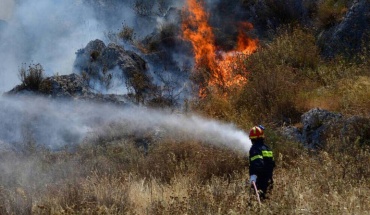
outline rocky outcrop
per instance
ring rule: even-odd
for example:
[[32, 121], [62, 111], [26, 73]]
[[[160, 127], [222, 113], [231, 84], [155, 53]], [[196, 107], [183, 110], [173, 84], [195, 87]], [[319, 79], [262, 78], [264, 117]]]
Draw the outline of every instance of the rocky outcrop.
[[113, 86], [123, 88], [140, 95], [140, 96], [146, 93], [153, 85], [151, 82], [151, 77], [147, 69], [146, 63], [140, 56], [133, 52], [126, 50], [121, 46], [111, 42], [107, 47], [101, 40], [95, 40], [90, 42], [89, 42], [85, 48], [78, 51], [74, 65], [75, 67], [75, 72], [82, 75], [87, 81], [90, 87], [100, 91], [109, 90], [114, 84], [118, 84], [121, 86]]
[[17, 86], [7, 93], [5, 95], [15, 95], [36, 94], [46, 96], [51, 98], [68, 99], [84, 100], [85, 101], [100, 102], [118, 104], [122, 104], [126, 103], [127, 99], [123, 95], [105, 94], [97, 93], [93, 92], [84, 79], [80, 76], [76, 74], [71, 74], [69, 75], [54, 76], [48, 77], [43, 79], [39, 85], [38, 90], [34, 91], [31, 91], [21, 85]]
[[45, 78], [40, 84], [39, 88], [39, 92], [54, 97], [73, 97], [84, 96], [91, 93], [89, 90], [87, 85], [82, 78], [82, 77], [76, 74], [70, 74], [72, 75], [54, 76]]
[[[103, 93], [112, 92], [118, 94], [126, 95], [135, 103], [147, 104], [151, 106], [168, 106], [175, 105], [180, 94], [186, 91], [186, 87], [184, 83], [188, 78], [188, 73], [184, 72], [179, 68], [177, 63], [173, 60], [173, 52], [161, 51], [149, 54], [142, 54], [143, 58], [134, 52], [125, 50], [123, 46], [113, 43], [106, 45], [100, 40], [95, 40], [88, 43], [86, 47], [78, 51], [75, 63], [75, 73], [80, 74], [91, 88]], [[147, 61], [151, 66], [150, 71], [147, 66]], [[117, 91], [126, 91], [121, 93], [117, 93]], [[152, 39], [156, 40], [156, 35]], [[181, 40], [177, 37], [176, 41]], [[173, 48], [179, 46], [170, 46]], [[151, 41], [149, 38], [147, 42]]]
[[288, 126], [282, 128], [282, 133], [288, 138], [294, 141], [300, 142], [309, 148], [319, 148], [327, 143], [330, 138], [337, 138], [353, 143], [357, 142], [363, 144], [370, 144], [370, 119], [358, 116], [354, 116], [349, 118], [344, 117], [343, 115], [318, 108], [314, 108], [301, 116], [301, 126]]
[[356, 0], [349, 9], [342, 21], [338, 24], [334, 26], [329, 29], [322, 32], [319, 39], [323, 47], [323, 51], [325, 55], [329, 56], [333, 56], [339, 53], [350, 55], [361, 51], [361, 47], [364, 43], [368, 45], [370, 40], [370, 1], [366, 0]]

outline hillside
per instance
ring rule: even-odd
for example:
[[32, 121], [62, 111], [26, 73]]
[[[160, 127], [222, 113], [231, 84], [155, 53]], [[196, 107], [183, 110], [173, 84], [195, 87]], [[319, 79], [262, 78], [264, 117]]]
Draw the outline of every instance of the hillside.
[[[16, 2], [13, 18], [0, 23], [0, 49], [9, 51], [0, 51], [0, 90], [5, 91], [0, 100], [0, 214], [267, 214], [367, 214], [370, 209], [370, 148], [370, 37], [370, 4], [368, 0], [256, 1], [137, 0], [126, 2], [112, 0], [88, 1], [66, 1], [53, 4], [46, 1], [33, 2]], [[261, 206], [246, 184], [248, 180], [248, 150], [252, 146], [248, 136], [249, 128], [262, 123], [266, 128], [266, 142], [272, 148], [277, 166], [274, 175], [274, 189]], [[31, 5], [35, 15], [29, 17], [28, 12]]]

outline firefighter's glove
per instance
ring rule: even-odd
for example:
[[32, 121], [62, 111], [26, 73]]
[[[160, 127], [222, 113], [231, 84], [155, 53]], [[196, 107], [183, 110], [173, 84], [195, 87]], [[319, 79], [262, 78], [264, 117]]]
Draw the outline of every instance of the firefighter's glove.
[[256, 175], [251, 175], [250, 178], [249, 182], [251, 183], [249, 184], [253, 184], [253, 181], [255, 184], [257, 177]]

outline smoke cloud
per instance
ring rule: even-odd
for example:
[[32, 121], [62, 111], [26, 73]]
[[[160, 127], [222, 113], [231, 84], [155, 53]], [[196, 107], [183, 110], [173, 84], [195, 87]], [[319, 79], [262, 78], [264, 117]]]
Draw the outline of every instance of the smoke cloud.
[[138, 107], [120, 107], [108, 105], [71, 101], [60, 101], [50, 100], [39, 97], [32, 97], [28, 96], [23, 98], [10, 98], [4, 97], [0, 98], [0, 141], [4, 145], [1, 147], [14, 147], [15, 143], [31, 141], [41, 144], [52, 149], [57, 149], [67, 145], [80, 144], [83, 139], [103, 126], [112, 123], [124, 123], [134, 132], [143, 132], [154, 128], [166, 130], [165, 134], [176, 138], [178, 133], [186, 134], [178, 138], [190, 140], [198, 140], [210, 144], [221, 146], [225, 146], [239, 151], [248, 152], [251, 145], [250, 141], [246, 133], [238, 129], [233, 124], [225, 124], [218, 121], [207, 119], [194, 115], [172, 114], [167, 111], [161, 111]]
[[0, 19], [6, 19], [6, 25], [0, 29], [0, 93], [10, 90], [17, 84], [19, 84], [18, 71], [22, 64], [40, 63], [44, 68], [47, 76], [58, 74], [70, 74], [73, 70], [73, 63], [76, 57], [75, 52], [83, 47], [90, 41], [96, 39], [100, 39], [106, 42], [108, 39], [106, 35], [112, 31], [116, 32], [123, 22], [130, 26], [134, 26], [136, 13], [126, 4], [122, 3], [118, 5], [113, 5], [116, 10], [103, 10], [99, 8], [104, 6], [86, 0], [82, 1], [70, 0], [58, 1], [38, 0], [40, 1], [26, 0], [15, 2], [13, 1], [1, 0], [1, 15]]
[[[2, 15], [7, 10], [6, 26], [0, 29], [0, 93], [10, 90], [19, 83], [18, 71], [22, 64], [39, 63], [44, 67], [47, 76], [55, 74], [70, 74], [73, 70], [73, 64], [76, 57], [75, 52], [84, 47], [91, 40], [100, 39], [108, 43], [107, 33], [111, 31], [116, 32], [123, 23], [135, 28], [135, 32], [142, 36], [151, 32], [156, 26], [155, 22], [161, 22], [155, 17], [143, 17], [132, 6], [132, 1], [123, 2], [119, 1], [66, 0], [58, 1], [38, 0], [9, 1], [1, 0]], [[94, 105], [89, 103], [75, 102], [50, 101], [42, 98], [32, 97], [14, 98], [0, 98], [0, 145], [12, 147], [12, 144], [27, 140], [31, 140], [53, 149], [57, 149], [66, 145], [79, 143], [102, 124], [120, 120], [132, 123], [134, 130], [143, 130], [156, 126], [161, 127], [173, 132], [180, 131], [186, 133], [189, 139], [195, 139], [218, 145], [223, 145], [248, 152], [250, 145], [248, 137], [245, 133], [230, 125], [192, 115], [176, 115], [163, 112], [135, 107], [122, 109], [110, 106]], [[185, 1], [169, 0], [166, 5], [180, 8]], [[154, 5], [153, 10], [162, 11], [154, 8], [160, 6]], [[153, 21], [154, 25], [146, 25]]]
[[14, 0], [0, 0], [0, 6], [1, 4], [0, 11], [0, 20], [7, 20], [11, 17], [14, 6]]
[[27, 0], [18, 2], [14, 9], [13, 16], [9, 19], [7, 25], [0, 34], [0, 92], [9, 90], [19, 83], [18, 74], [18, 70], [23, 63], [39, 63], [43, 65], [47, 75], [71, 73], [76, 51], [92, 39], [97, 38], [102, 38], [105, 27], [98, 22], [91, 9], [73, 0], [59, 1], [50, 1], [44, 0], [36, 1]]

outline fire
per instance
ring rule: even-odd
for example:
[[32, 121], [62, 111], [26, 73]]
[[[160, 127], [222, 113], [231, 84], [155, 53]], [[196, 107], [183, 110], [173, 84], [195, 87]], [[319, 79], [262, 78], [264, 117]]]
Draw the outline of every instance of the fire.
[[[224, 88], [229, 88], [233, 86], [239, 86], [247, 82], [247, 78], [239, 74], [235, 74], [235, 70], [246, 70], [238, 61], [241, 55], [251, 55], [257, 48], [258, 40], [249, 38], [244, 31], [249, 30], [253, 28], [252, 24], [246, 22], [239, 25], [239, 33], [237, 41], [237, 47], [233, 51], [225, 52], [218, 50], [215, 44], [215, 37], [213, 33], [212, 28], [208, 23], [209, 16], [205, 11], [202, 4], [204, 2], [200, 0], [187, 0], [187, 4], [186, 15], [182, 24], [183, 37], [191, 42], [194, 52], [196, 67], [200, 68], [201, 67], [205, 68], [210, 71], [207, 86], [214, 86]], [[205, 89], [201, 87], [200, 92], [201, 97], [205, 97]]]
[[253, 29], [253, 25], [252, 24], [247, 22], [244, 22], [240, 24], [239, 28], [238, 43], [237, 47], [237, 51], [242, 53], [248, 55], [252, 54], [257, 48], [258, 40], [249, 38], [246, 34], [244, 30], [245, 29], [249, 30]]
[[197, 65], [203, 65], [210, 66], [211, 68], [215, 66], [215, 60], [216, 54], [215, 56], [216, 49], [214, 45], [214, 35], [211, 27], [207, 24], [208, 19], [208, 15], [203, 9], [201, 5], [195, 0], [188, 0], [189, 14], [188, 19], [182, 24], [184, 38], [190, 41], [194, 49], [195, 59]]

